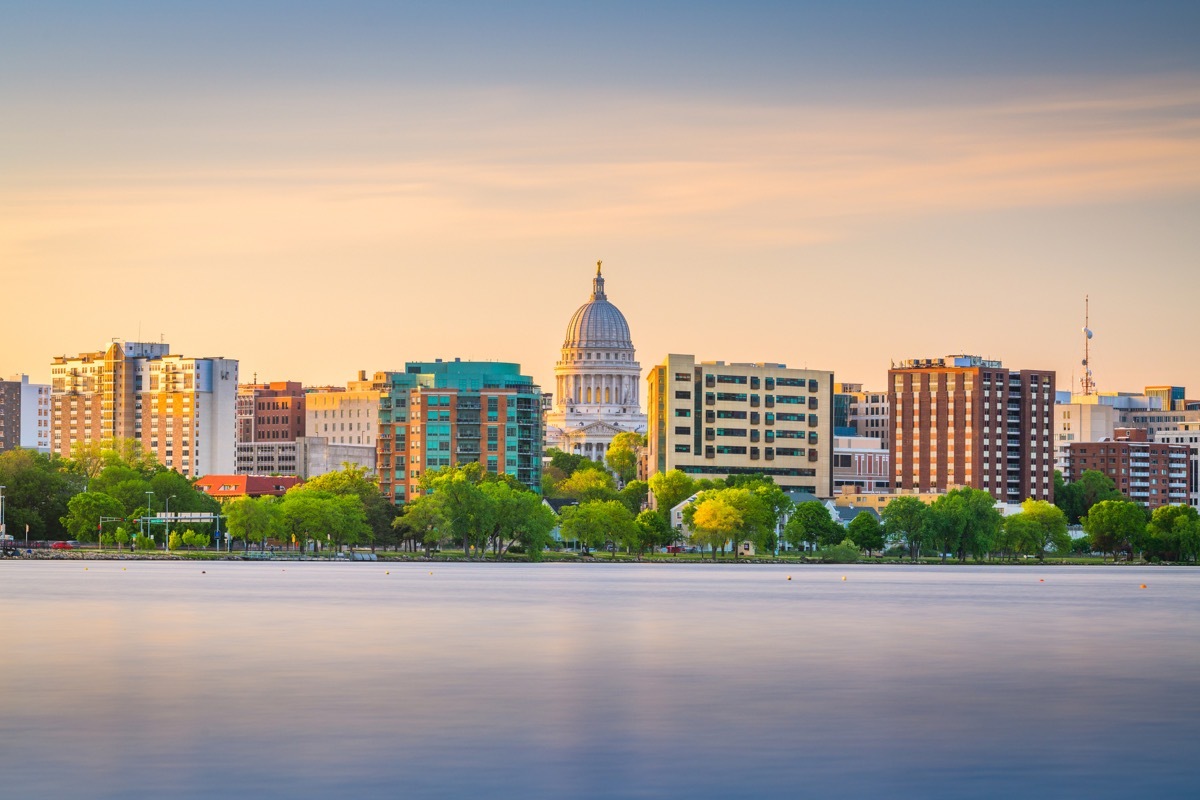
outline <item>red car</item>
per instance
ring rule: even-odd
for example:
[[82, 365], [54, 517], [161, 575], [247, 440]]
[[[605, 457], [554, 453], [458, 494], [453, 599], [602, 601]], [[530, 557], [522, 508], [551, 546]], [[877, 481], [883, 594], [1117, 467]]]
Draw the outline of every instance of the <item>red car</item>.
[[71, 543], [67, 541], [55, 541], [51, 546], [52, 549], [74, 549]]

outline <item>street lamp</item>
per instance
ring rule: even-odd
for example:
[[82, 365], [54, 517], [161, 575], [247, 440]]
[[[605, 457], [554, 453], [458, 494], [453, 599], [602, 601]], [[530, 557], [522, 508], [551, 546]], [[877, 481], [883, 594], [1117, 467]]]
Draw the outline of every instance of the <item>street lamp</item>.
[[6, 533], [4, 518], [4, 499], [3, 490], [7, 487], [0, 484], [0, 536]]
[[146, 527], [149, 535], [152, 536], [153, 533], [151, 511], [151, 496], [155, 493], [152, 491], [146, 491], [147, 497]]

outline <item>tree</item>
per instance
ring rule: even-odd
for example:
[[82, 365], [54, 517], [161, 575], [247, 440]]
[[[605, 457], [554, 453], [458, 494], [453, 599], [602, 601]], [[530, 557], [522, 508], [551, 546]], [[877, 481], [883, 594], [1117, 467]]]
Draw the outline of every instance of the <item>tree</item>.
[[677, 505], [693, 495], [697, 490], [695, 482], [690, 476], [678, 469], [674, 469], [664, 472], [656, 472], [649, 478], [649, 487], [655, 498], [655, 506], [661, 512], [668, 514]]
[[861, 550], [867, 550], [870, 557], [874, 551], [884, 547], [884, 531], [876, 516], [869, 511], [863, 510], [853, 518], [847, 527], [848, 538]]
[[615, 500], [617, 496], [615, 484], [611, 475], [606, 472], [590, 469], [582, 469], [577, 471], [558, 486], [558, 490], [561, 495], [575, 499], [581, 504], [588, 502]]
[[926, 535], [926, 526], [930, 508], [916, 496], [901, 496], [890, 502], [883, 510], [881, 514], [885, 531], [889, 539], [900, 544], [908, 549], [911, 561], [916, 562], [919, 557], [919, 552]]
[[617, 500], [621, 502], [634, 514], [638, 514], [646, 503], [649, 495], [647, 482], [636, 480], [631, 480], [617, 494]]
[[856, 543], [848, 537], [837, 544], [824, 547], [821, 552], [822, 560], [831, 563], [855, 563], [858, 559], [859, 553], [859, 549]]
[[508, 549], [515, 543], [520, 543], [533, 560], [539, 560], [542, 550], [549, 544], [556, 519], [554, 512], [544, 504], [539, 496], [521, 487], [515, 488], [506, 482], [492, 481], [482, 483], [480, 488], [491, 510], [487, 517], [492, 527], [490, 534], [495, 560], [500, 560]]
[[57, 456], [43, 454], [31, 449], [17, 448], [0, 453], [0, 485], [4, 486], [5, 519], [8, 531], [16, 538], [28, 528], [32, 539], [63, 538], [65, 533], [62, 520], [68, 515], [68, 501], [85, 487], [83, 478], [67, 471], [68, 464]]
[[1196, 550], [1197, 541], [1200, 537], [1200, 513], [1194, 507], [1181, 505], [1159, 507], [1155, 509], [1141, 536], [1135, 539], [1146, 558], [1168, 560], [1194, 559]]
[[169, 533], [168, 540], [168, 546], [169, 550], [174, 551], [179, 549], [184, 546], [184, 541], [182, 535], [177, 531]]
[[1051, 547], [1060, 553], [1069, 550], [1070, 544], [1066, 514], [1059, 508], [1046, 501], [1041, 500], [1027, 499], [1022, 505], [1022, 511], [1015, 516], [1023, 517], [1028, 523], [1024, 534], [1037, 553], [1040, 561], [1044, 561], [1046, 548]]
[[639, 560], [646, 548], [667, 546], [676, 539], [676, 534], [665, 515], [662, 512], [646, 509], [639, 513], [635, 520], [639, 530], [638, 549]]
[[425, 539], [436, 542], [446, 538], [462, 543], [465, 558], [472, 558], [472, 546], [478, 546], [480, 555], [493, 526], [491, 516], [494, 511], [480, 487], [482, 480], [482, 466], [476, 461], [457, 466], [447, 467], [427, 473], [421, 479], [421, 495], [412, 501], [408, 514], [418, 513], [414, 519], [426, 530]]
[[582, 455], [569, 453], [555, 448], [547, 448], [546, 453], [550, 460], [548, 468], [561, 473], [564, 478], [570, 476], [580, 469], [604, 470], [604, 466]]
[[322, 474], [293, 489], [299, 491], [321, 491], [340, 496], [354, 495], [360, 500], [369, 529], [369, 538], [373, 552], [376, 541], [385, 541], [393, 530], [392, 523], [398, 513], [397, 509], [380, 491], [377, 476], [360, 465], [344, 462], [341, 470]]
[[995, 500], [987, 491], [963, 487], [950, 491], [938, 498], [930, 505], [927, 525], [933, 542], [938, 545], [943, 561], [948, 553], [956, 555], [961, 563], [969, 555], [979, 559], [991, 550], [1003, 522], [1003, 517], [995, 507]]
[[1146, 524], [1143, 510], [1137, 503], [1126, 500], [1104, 500], [1093, 505], [1082, 520], [1083, 529], [1089, 534], [1093, 548], [1102, 553], [1102, 557], [1109, 552], [1113, 554], [1129, 545]]
[[1069, 524], [1076, 524], [1086, 515], [1095, 504], [1108, 500], [1126, 500], [1110, 477], [1099, 471], [1086, 469], [1077, 480], [1070, 483], [1063, 483], [1061, 473], [1055, 472], [1055, 504], [1066, 514]]
[[101, 492], [83, 492], [70, 499], [67, 505], [68, 513], [61, 521], [70, 537], [82, 541], [99, 541], [101, 517], [123, 517], [124, 509], [118, 501], [110, 496]]
[[624, 505], [617, 501], [592, 501], [563, 509], [561, 535], [565, 540], [578, 542], [584, 547], [585, 553], [590, 549], [599, 548], [610, 542], [614, 559], [617, 542], [628, 540], [633, 534], [627, 528], [635, 526], [634, 517]]
[[784, 528], [784, 538], [794, 549], [800, 549], [806, 544], [817, 545], [827, 542], [834, 543], [844, 536], [844, 530], [832, 518], [828, 510], [822, 502], [813, 500], [800, 503], [796, 505]]
[[266, 539], [280, 533], [280, 503], [273, 498], [264, 497], [260, 498], [243, 497], [228, 502], [224, 509], [227, 529], [230, 535], [242, 539], [248, 547], [253, 542], [263, 547]]
[[[718, 494], [711, 496], [704, 496], [696, 502], [692, 520], [693, 538], [702, 545], [706, 544], [711, 547], [713, 560], [715, 561], [718, 544], [723, 549], [726, 542], [742, 529], [743, 521], [743, 514], [732, 502]], [[734, 546], [735, 561], [739, 553], [736, 540]]]
[[627, 484], [636, 477], [639, 451], [646, 446], [646, 436], [635, 432], [622, 432], [615, 436], [606, 451], [605, 462], [609, 469], [617, 475], [623, 484]]

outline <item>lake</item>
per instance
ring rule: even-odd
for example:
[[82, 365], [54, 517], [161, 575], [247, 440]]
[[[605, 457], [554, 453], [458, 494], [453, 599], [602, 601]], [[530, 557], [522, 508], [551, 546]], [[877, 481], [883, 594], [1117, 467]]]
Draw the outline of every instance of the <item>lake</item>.
[[1200, 772], [1200, 570], [1179, 568], [462, 564], [0, 561], [0, 796], [57, 798], [344, 797], [632, 798], [687, 797], [1113, 798], [1194, 796]]

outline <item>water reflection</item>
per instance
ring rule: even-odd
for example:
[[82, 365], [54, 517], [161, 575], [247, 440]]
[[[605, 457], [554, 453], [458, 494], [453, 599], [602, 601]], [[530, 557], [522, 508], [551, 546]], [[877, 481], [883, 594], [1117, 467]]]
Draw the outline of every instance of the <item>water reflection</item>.
[[16, 797], [396, 797], [793, 797], [797, 795], [935, 797], [1181, 796], [1200, 775], [1191, 751], [1200, 731], [1198, 693], [1200, 571], [1177, 569], [615, 566], [216, 564], [0, 563], [0, 667], [7, 683], [0, 700], [4, 795]]

